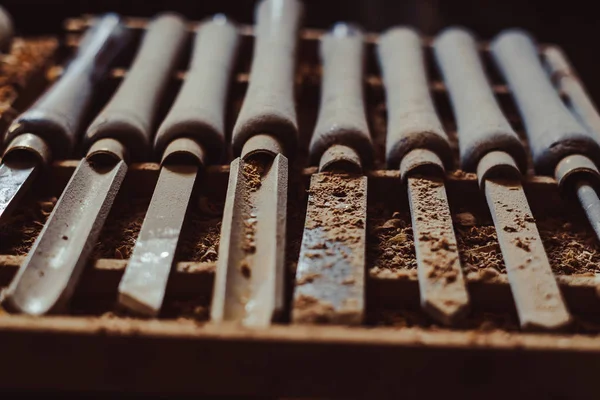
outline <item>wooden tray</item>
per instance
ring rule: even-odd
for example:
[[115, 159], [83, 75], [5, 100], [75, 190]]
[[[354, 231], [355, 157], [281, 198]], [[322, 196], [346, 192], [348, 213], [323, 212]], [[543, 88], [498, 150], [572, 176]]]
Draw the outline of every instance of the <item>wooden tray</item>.
[[[303, 396], [367, 398], [440, 396], [449, 393], [458, 396], [496, 398], [516, 395], [542, 397], [594, 397], [594, 379], [600, 365], [600, 299], [597, 293], [600, 247], [577, 205], [560, 197], [554, 179], [532, 175], [525, 180], [525, 188], [566, 301], [578, 322], [568, 331], [552, 334], [519, 332], [514, 307], [484, 199], [474, 175], [456, 171], [448, 175], [447, 191], [456, 225], [474, 312], [456, 329], [439, 328], [420, 311], [406, 193], [397, 171], [383, 170], [382, 154], [385, 141], [385, 104], [373, 50], [377, 35], [369, 35], [367, 94], [370, 122], [377, 149], [378, 169], [369, 173], [367, 322], [360, 328], [291, 325], [285, 320], [267, 329], [255, 330], [230, 324], [214, 325], [207, 322], [214, 273], [220, 214], [227, 184], [229, 159], [208, 169], [198, 185], [182, 240], [182, 250], [170, 281], [162, 316], [149, 321], [123, 315], [114, 307], [117, 287], [158, 177], [159, 165], [151, 161], [133, 165], [104, 228], [95, 256], [82, 277], [69, 314], [36, 318], [0, 313], [0, 389], [28, 388], [79, 391], [128, 391], [142, 393], [284, 397]], [[321, 31], [306, 29], [302, 33], [298, 79], [298, 103], [301, 131], [301, 147], [290, 178], [287, 257], [288, 299], [292, 292], [293, 278], [304, 221], [308, 181], [315, 168], [306, 166], [306, 147], [317, 113], [319, 74], [317, 46]], [[48, 168], [9, 225], [0, 229], [0, 287], [7, 286], [77, 164], [78, 160], [63, 160]], [[233, 124], [247, 83], [252, 44], [252, 27], [242, 26], [243, 42], [230, 101], [229, 126]], [[456, 146], [455, 126], [443, 84], [431, 61], [429, 39], [425, 38], [432, 89], [439, 112]], [[486, 44], [480, 46], [500, 102], [517, 130], [523, 128], [507, 89], [490, 65]], [[123, 77], [134, 53], [133, 48], [112, 73], [94, 107], [99, 110]], [[67, 20], [64, 50], [73, 49], [91, 16]], [[163, 107], [163, 116], [177, 93], [188, 60], [183, 60]], [[391, 232], [382, 226], [391, 218], [402, 220], [402, 228]], [[127, 23], [137, 31], [143, 30], [147, 20], [130, 18]], [[393, 235], [401, 235], [399, 246], [384, 247]], [[57, 64], [50, 75], [55, 77], [61, 70]], [[385, 250], [393, 251], [392, 260], [386, 259]], [[474, 217], [479, 227], [468, 226]]]

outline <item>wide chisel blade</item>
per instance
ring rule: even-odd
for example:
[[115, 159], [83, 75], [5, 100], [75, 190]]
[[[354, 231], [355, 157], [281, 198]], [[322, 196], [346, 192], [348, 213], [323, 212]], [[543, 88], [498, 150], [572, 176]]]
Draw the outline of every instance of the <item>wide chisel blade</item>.
[[73, 291], [87, 259], [95, 245], [102, 227], [127, 171], [127, 164], [123, 161], [106, 164], [93, 164], [88, 159], [83, 159], [78, 166], [15, 278], [5, 293], [4, 301], [7, 307], [16, 311], [33, 315], [38, 315], [53, 311], [59, 311], [65, 306]]
[[24, 160], [25, 161], [17, 161], [5, 162], [0, 165], [0, 226], [4, 222], [17, 205], [22, 197], [26, 192], [37, 174], [38, 166], [37, 162]]
[[489, 208], [494, 222], [510, 285], [522, 328], [530, 330], [550, 330], [563, 328], [571, 322], [571, 317], [568, 311], [552, 270], [521, 183], [517, 181], [494, 179], [487, 179], [485, 183], [485, 192]]
[[443, 179], [434, 177], [424, 178], [415, 176], [407, 178], [409, 199], [417, 262], [421, 303], [424, 310], [437, 320], [448, 325], [453, 323], [467, 312], [469, 307], [469, 297], [461, 267], [456, 238]]
[[308, 205], [299, 261], [296, 274], [296, 285], [293, 303], [292, 320], [297, 323], [315, 323], [360, 324], [364, 316], [364, 293], [365, 271], [367, 191], [367, 176], [353, 174], [324, 172], [315, 174], [311, 178]]
[[215, 322], [228, 321], [236, 321], [248, 326], [266, 327], [281, 313], [283, 306], [284, 273], [288, 178], [288, 160], [281, 153], [267, 161], [262, 158], [237, 158], [231, 164], [227, 196], [224, 210], [214, 291], [211, 309], [211, 320]]
[[136, 313], [148, 316], [156, 316], [161, 309], [170, 272], [174, 259], [182, 227], [198, 172], [198, 165], [164, 165], [161, 169], [158, 181], [132, 255], [122, 280], [119, 286], [119, 304]]

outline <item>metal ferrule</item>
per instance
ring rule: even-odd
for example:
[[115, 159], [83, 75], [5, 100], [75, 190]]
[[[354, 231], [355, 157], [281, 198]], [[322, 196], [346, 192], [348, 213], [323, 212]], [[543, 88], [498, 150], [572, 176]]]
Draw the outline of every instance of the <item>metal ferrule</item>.
[[128, 161], [128, 155], [127, 148], [118, 140], [111, 138], [103, 138], [93, 143], [85, 157], [90, 161], [105, 163], [111, 162]]
[[34, 156], [40, 164], [44, 166], [51, 162], [52, 156], [52, 151], [46, 142], [38, 136], [30, 133], [24, 133], [14, 138], [10, 143], [4, 153], [3, 159], [11, 158], [11, 155], [17, 156], [17, 154], [25, 152]]
[[574, 188], [576, 181], [584, 179], [596, 189], [600, 191], [600, 172], [596, 166], [588, 157], [578, 154], [574, 154], [564, 158], [559, 162], [555, 168], [555, 178], [561, 191], [565, 193], [572, 193], [572, 189]]
[[329, 147], [323, 154], [320, 160], [319, 171], [322, 172], [338, 170], [342, 170], [351, 173], [362, 173], [362, 166], [359, 154], [352, 148], [344, 145], [337, 144]]
[[245, 143], [242, 149], [241, 155], [242, 159], [247, 159], [252, 156], [259, 155], [267, 155], [273, 158], [279, 154], [284, 154], [284, 149], [281, 143], [274, 136], [267, 134], [258, 134], [249, 138]]
[[481, 158], [477, 167], [477, 172], [478, 182], [481, 189], [484, 191], [485, 181], [489, 179], [507, 179], [520, 181], [522, 176], [518, 167], [513, 157], [508, 153], [501, 151], [491, 151]]
[[400, 173], [401, 179], [404, 183], [410, 175], [438, 176], [443, 177], [445, 174], [445, 169], [442, 161], [436, 153], [428, 149], [420, 148], [411, 151], [406, 155], [403, 158], [400, 164]]
[[171, 141], [164, 152], [161, 161], [161, 165], [168, 164], [196, 164], [200, 166], [205, 165], [206, 153], [204, 148], [196, 140], [189, 138], [183, 137]]

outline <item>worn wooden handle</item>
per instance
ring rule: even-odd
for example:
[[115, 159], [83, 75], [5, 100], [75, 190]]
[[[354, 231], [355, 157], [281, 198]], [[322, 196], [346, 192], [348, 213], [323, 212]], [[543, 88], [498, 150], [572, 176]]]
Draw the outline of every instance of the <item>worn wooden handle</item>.
[[186, 25], [183, 19], [173, 14], [164, 14], [157, 17], [149, 24], [140, 48], [132, 65], [116, 93], [89, 127], [84, 138], [88, 146], [99, 139], [109, 137], [118, 140], [126, 146], [133, 159], [142, 159], [149, 154], [156, 113], [165, 90], [170, 80], [184, 47], [187, 34]]
[[458, 128], [459, 145], [462, 169], [470, 171], [475, 171], [479, 162], [489, 151], [504, 151], [513, 157], [520, 170], [524, 172], [527, 166], [526, 152], [519, 138], [510, 125], [499, 106], [484, 71], [483, 66], [478, 54], [475, 41], [472, 35], [464, 29], [458, 28], [452, 28], [445, 31], [436, 38], [434, 48], [437, 63], [441, 71], [448, 89]]
[[335, 25], [332, 31], [323, 36], [321, 40], [320, 53], [323, 66], [323, 72], [320, 105], [317, 123], [309, 147], [312, 164], [318, 164], [324, 152], [331, 146], [335, 144], [341, 144], [352, 148], [359, 154], [363, 164], [367, 166], [373, 162], [373, 149], [365, 112], [363, 75], [365, 58], [364, 51], [364, 34], [356, 27], [341, 23]]
[[24, 133], [32, 133], [43, 138], [50, 147], [55, 159], [69, 158], [76, 143], [79, 131], [93, 97], [97, 83], [104, 77], [109, 67], [120, 52], [126, 45], [131, 37], [129, 33], [116, 14], [106, 14], [94, 26], [87, 31], [74, 58], [70, 63], [60, 78], [35, 104], [13, 121], [7, 132], [7, 142]]
[[222, 15], [216, 15], [209, 21], [202, 24], [196, 34], [193, 50], [191, 63], [186, 75], [185, 81], [170, 111], [158, 130], [155, 142], [155, 149], [160, 155], [171, 141], [180, 137], [187, 137], [193, 139], [204, 147], [210, 163], [218, 161], [222, 156], [225, 145], [225, 106], [229, 84], [239, 40], [237, 29], [233, 23], [229, 21]]
[[391, 28], [380, 37], [377, 49], [379, 63], [385, 88], [388, 118], [386, 148], [386, 159], [389, 167], [397, 169], [405, 155], [415, 149], [424, 148], [435, 152], [449, 171], [453, 166], [453, 160], [451, 148], [447, 137], [433, 104], [426, 74], [424, 58], [420, 37], [417, 32], [409, 28]]
[[297, 143], [297, 121], [294, 97], [294, 79], [298, 31], [303, 9], [302, 3], [297, 0], [262, 0], [256, 10], [256, 18], [254, 52], [250, 76], [250, 81], [241, 111], [234, 127], [232, 141], [233, 151], [236, 156], [240, 155], [244, 143], [252, 136], [259, 134], [270, 134], [283, 143], [288, 155], [295, 150]]
[[600, 166], [600, 147], [593, 134], [587, 131], [568, 109], [553, 86], [541, 63], [534, 41], [527, 33], [517, 30], [508, 30], [499, 34], [491, 44], [492, 53], [512, 92], [524, 121], [536, 171], [541, 174], [552, 175], [557, 164], [565, 157], [572, 154], [586, 155]]

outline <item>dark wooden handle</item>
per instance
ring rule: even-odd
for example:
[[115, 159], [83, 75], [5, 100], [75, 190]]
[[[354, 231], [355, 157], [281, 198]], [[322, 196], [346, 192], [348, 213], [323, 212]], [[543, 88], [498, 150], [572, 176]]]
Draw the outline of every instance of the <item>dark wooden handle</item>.
[[586, 155], [600, 166], [600, 147], [593, 134], [587, 131], [568, 109], [559, 96], [542, 65], [534, 41], [527, 33], [517, 30], [509, 30], [499, 34], [491, 44], [492, 53], [498, 66], [510, 87], [522, 117], [524, 121], [536, 171], [541, 174], [552, 175], [557, 164], [565, 157], [572, 154]]
[[89, 127], [85, 136], [87, 146], [100, 139], [109, 137], [118, 140], [126, 146], [133, 159], [138, 160], [147, 156], [151, 147], [151, 142], [156, 114], [164, 93], [184, 48], [187, 32], [186, 25], [183, 19], [173, 14], [164, 14], [157, 17], [149, 24], [140, 48], [132, 65], [116, 93]]
[[160, 155], [171, 141], [180, 137], [187, 137], [195, 140], [204, 147], [210, 164], [219, 160], [223, 153], [225, 145], [225, 107], [231, 74], [239, 41], [238, 29], [222, 15], [217, 15], [211, 20], [202, 24], [196, 34], [193, 50], [191, 63], [186, 75], [185, 81], [170, 111], [158, 130], [155, 142], [155, 149]]
[[88, 30], [82, 39], [78, 51], [60, 78], [35, 104], [13, 121], [7, 132], [7, 143], [22, 133], [32, 133], [43, 138], [50, 147], [55, 159], [69, 158], [76, 143], [80, 129], [94, 95], [97, 83], [103, 78], [116, 57], [124, 47], [128, 44], [131, 37], [130, 33], [116, 14], [107, 14]]
[[477, 51], [475, 40], [470, 33], [460, 28], [452, 28], [445, 31], [436, 38], [434, 48], [437, 63], [441, 71], [448, 89], [458, 128], [459, 145], [462, 169], [470, 171], [474, 171], [482, 157], [491, 151], [504, 151], [512, 156], [521, 171], [525, 172], [527, 164], [526, 152], [519, 138], [510, 125], [499, 106], [487, 78]]
[[294, 97], [294, 80], [298, 31], [303, 10], [302, 3], [297, 0], [262, 0], [256, 8], [256, 18], [254, 52], [250, 76], [250, 82], [245, 96], [243, 105], [233, 130], [232, 143], [234, 155], [240, 155], [244, 143], [252, 136], [259, 134], [270, 134], [283, 143], [287, 154], [291, 154], [297, 146], [297, 120]]
[[358, 28], [340, 23], [335, 26], [332, 31], [323, 36], [321, 40], [320, 53], [323, 66], [323, 72], [319, 112], [316, 126], [309, 147], [310, 156], [312, 164], [318, 164], [324, 152], [331, 146], [335, 144], [341, 144], [352, 148], [360, 155], [362, 163], [367, 166], [373, 162], [373, 149], [365, 112], [363, 75], [365, 58], [364, 51], [364, 35]]
[[386, 160], [390, 168], [397, 169], [404, 157], [413, 150], [420, 148], [428, 149], [436, 153], [449, 171], [453, 168], [453, 158], [450, 144], [433, 104], [426, 74], [424, 58], [421, 41], [418, 33], [409, 28], [394, 28], [381, 35], [377, 49], [378, 57], [385, 88], [388, 118], [386, 148]]

